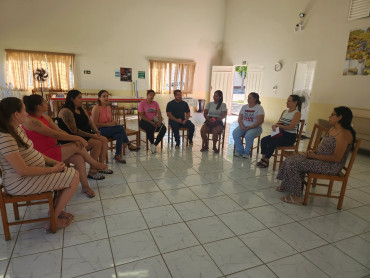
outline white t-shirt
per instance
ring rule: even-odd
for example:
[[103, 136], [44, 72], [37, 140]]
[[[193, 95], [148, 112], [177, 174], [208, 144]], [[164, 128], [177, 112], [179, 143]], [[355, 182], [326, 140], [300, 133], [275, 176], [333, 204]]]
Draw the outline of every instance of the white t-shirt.
[[240, 114], [242, 114], [243, 118], [242, 118], [244, 126], [248, 127], [251, 126], [257, 122], [259, 114], [260, 115], [264, 115], [264, 110], [262, 106], [258, 104], [257, 103], [254, 107], [250, 108], [248, 104], [247, 104], [241, 107]]
[[222, 113], [222, 112], [227, 111], [227, 108], [225, 103], [222, 103], [218, 110], [217, 108], [216, 110], [218, 104], [216, 104], [213, 102], [208, 102], [205, 109], [208, 110], [208, 116], [211, 117], [220, 117]]

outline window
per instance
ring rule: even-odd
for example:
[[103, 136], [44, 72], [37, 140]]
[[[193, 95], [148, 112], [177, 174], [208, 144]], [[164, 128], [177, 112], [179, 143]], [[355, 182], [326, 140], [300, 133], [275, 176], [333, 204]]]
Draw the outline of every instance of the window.
[[150, 73], [151, 87], [155, 92], [160, 93], [165, 93], [169, 94], [177, 89], [181, 90], [184, 94], [193, 94], [193, 87], [194, 75], [196, 63], [194, 62], [188, 62], [166, 61], [150, 60]]
[[75, 87], [74, 70], [74, 61], [75, 55], [73, 54], [60, 53], [42, 52], [18, 50], [6, 50], [6, 61], [7, 83], [11, 83], [12, 85], [20, 90], [40, 89], [40, 82], [36, 80], [33, 74], [36, 69], [42, 68], [47, 72], [48, 76], [47, 80], [43, 82], [42, 87], [54, 90], [69, 90]]

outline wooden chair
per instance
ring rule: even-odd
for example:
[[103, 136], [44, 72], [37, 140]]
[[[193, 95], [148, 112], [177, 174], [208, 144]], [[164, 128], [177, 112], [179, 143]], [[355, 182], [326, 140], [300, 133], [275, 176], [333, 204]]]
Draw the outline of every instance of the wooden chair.
[[[315, 124], [312, 132], [311, 135], [306, 151], [315, 150], [316, 150], [322, 139], [328, 132], [329, 128], [316, 124]], [[284, 158], [294, 155], [299, 154], [298, 150], [283, 150], [281, 154], [280, 163], [280, 168], [281, 166]]]
[[[141, 141], [146, 143], [146, 149], [149, 150], [149, 144], [148, 137], [144, 129], [140, 128], [140, 132], [144, 132], [145, 136], [145, 140], [143, 139], [142, 138]], [[161, 144], [161, 149], [163, 149], [163, 139], [162, 137]], [[157, 133], [159, 132], [154, 132], [154, 141], [156, 138], [156, 133]], [[141, 138], [141, 134], [140, 137]]]
[[[46, 192], [38, 194], [24, 195], [26, 196], [18, 195], [11, 195], [7, 193], [4, 187], [0, 183], [0, 191], [1, 195], [0, 202], [0, 209], [2, 218], [2, 222], [4, 231], [5, 240], [11, 240], [9, 226], [30, 223], [39, 222], [50, 221], [51, 225], [51, 230], [54, 234], [56, 232], [55, 213], [54, 209], [53, 196], [53, 192]], [[45, 204], [47, 203], [49, 204], [49, 216], [42, 218], [27, 220], [20, 220], [19, 211], [19, 207], [25, 206]], [[7, 211], [6, 204], [13, 204], [14, 218], [20, 221], [9, 222]], [[1, 177], [1, 170], [0, 175]]]
[[[260, 136], [255, 137], [252, 143], [251, 152], [250, 151], [250, 156], [251, 158], [253, 154], [253, 150], [256, 149], [257, 153], [258, 156], [260, 148], [261, 135], [258, 135]], [[244, 146], [244, 136], [241, 136], [242, 145]], [[254, 141], [257, 137], [257, 144], [258, 145], [254, 146]], [[235, 145], [234, 143], [234, 148], [233, 152], [235, 155], [236, 148], [235, 150]]]
[[[221, 144], [223, 150], [224, 146], [224, 141], [226, 130], [227, 116], [222, 120], [223, 122], [223, 127], [222, 132], [218, 137], [217, 142], [218, 140], [218, 150], [220, 150], [220, 146]], [[208, 141], [213, 141], [213, 135], [210, 131], [208, 134], [207, 132], [207, 137]], [[212, 135], [212, 137], [209, 136]]]
[[[355, 145], [355, 147], [352, 153], [351, 158], [347, 166], [344, 166], [341, 172], [337, 175], [329, 175], [313, 173], [307, 173], [306, 189], [303, 204], [307, 206], [309, 196], [317, 196], [340, 199], [338, 201], [337, 209], [340, 210], [342, 207], [344, 197], [349, 176], [355, 159], [360, 145], [360, 139], [357, 139]], [[310, 192], [311, 186], [315, 187], [316, 185], [328, 187], [327, 194], [321, 194]], [[334, 183], [334, 181], [340, 182], [342, 183], [341, 188], [339, 195], [332, 195], [332, 191]], [[329, 181], [329, 184], [321, 183], [317, 183], [317, 179]]]
[[[189, 144], [189, 129], [185, 127], [179, 127], [180, 137], [182, 137], [182, 141], [184, 142], [185, 141], [187, 147]], [[174, 136], [172, 128], [170, 124], [168, 124], [168, 141], [173, 147], [173, 138]], [[181, 133], [182, 130], [182, 135]], [[186, 130], [186, 135], [185, 133]], [[186, 142], [185, 140], [186, 137]]]
[[[111, 107], [112, 115], [112, 120], [116, 120], [118, 123], [123, 125], [125, 129], [126, 133], [128, 137], [132, 136], [136, 136], [134, 140], [130, 140], [130, 143], [135, 142], [137, 147], [140, 146], [140, 134], [139, 121], [139, 117], [137, 117], [137, 130], [127, 128], [125, 111], [124, 107], [113, 107], [112, 109]], [[109, 149], [111, 150], [114, 149], [113, 143], [111, 143], [115, 140], [113, 138], [109, 138], [108, 141], [110, 145]], [[126, 144], [123, 144], [122, 154], [125, 155]], [[122, 115], [122, 120], [121, 118]]]
[[[290, 150], [297, 152], [298, 152], [299, 145], [301, 140], [301, 137], [303, 130], [305, 122], [305, 120], [300, 120], [300, 124], [298, 132], [296, 141], [294, 145], [292, 146], [281, 146], [276, 148], [274, 154], [273, 170], [277, 169], [276, 168], [276, 164], [279, 163], [279, 170], [281, 166], [283, 161], [283, 154], [282, 156], [283, 151]], [[280, 153], [280, 158], [278, 162], [279, 151]]]

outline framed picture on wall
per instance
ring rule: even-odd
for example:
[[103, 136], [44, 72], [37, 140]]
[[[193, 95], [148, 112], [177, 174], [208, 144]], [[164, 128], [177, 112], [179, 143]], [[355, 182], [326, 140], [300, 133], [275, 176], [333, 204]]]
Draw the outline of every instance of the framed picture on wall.
[[132, 68], [120, 68], [120, 81], [132, 82]]

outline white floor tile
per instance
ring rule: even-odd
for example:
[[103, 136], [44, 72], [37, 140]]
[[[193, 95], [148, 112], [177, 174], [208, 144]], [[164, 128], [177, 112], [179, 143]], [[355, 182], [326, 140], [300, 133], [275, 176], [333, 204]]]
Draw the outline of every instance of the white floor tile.
[[280, 211], [274, 207], [270, 205], [271, 206], [266, 206], [250, 209], [247, 211], [255, 217], [261, 222], [268, 227], [271, 227], [285, 224], [293, 222], [293, 219], [288, 216]]
[[148, 228], [140, 212], [141, 211], [133, 211], [107, 216], [105, 218], [106, 224], [108, 231], [110, 237], [134, 232], [146, 229]]
[[350, 209], [349, 212], [370, 222], [370, 206], [361, 206], [361, 207]]
[[156, 180], [155, 181], [155, 182], [161, 190], [168, 190], [178, 188], [183, 188], [187, 186], [178, 178], [176, 177], [169, 177], [171, 178], [167, 178]]
[[59, 250], [55, 250], [42, 253], [29, 255], [17, 258], [14, 258], [10, 261], [7, 273], [7, 277], [52, 277], [59, 278], [61, 275], [61, 269], [62, 249], [57, 249]]
[[215, 183], [219, 188], [220, 190], [226, 194], [230, 194], [244, 192], [249, 190], [244, 186], [243, 186], [237, 181], [233, 180], [229, 180], [227, 181], [226, 181]]
[[219, 215], [219, 218], [237, 235], [239, 235], [256, 231], [261, 230], [266, 228], [263, 224], [250, 214], [246, 211], [242, 210], [243, 211], [238, 211], [225, 214]]
[[111, 246], [114, 260], [116, 266], [119, 265], [135, 261], [157, 255], [160, 253], [149, 231], [145, 230], [134, 233], [112, 237], [110, 239]]
[[218, 196], [220, 197], [209, 198], [201, 200], [216, 214], [221, 214], [240, 210], [244, 209], [240, 206], [228, 196]]
[[327, 242], [300, 224], [298, 223], [290, 223], [292, 224], [283, 225], [271, 228], [272, 231], [285, 241], [291, 246], [298, 251], [301, 252], [327, 244]]
[[147, 223], [150, 229], [151, 228], [182, 222], [182, 220], [175, 209], [174, 209], [172, 205], [165, 205], [167, 206], [162, 206], [151, 208], [141, 210]]
[[341, 241], [340, 241], [333, 244], [335, 246], [345, 253], [364, 265], [365, 266], [370, 267], [370, 242], [358, 236]]
[[153, 193], [149, 193], [134, 195], [134, 197], [138, 204], [141, 210], [142, 209], [154, 207], [170, 204], [170, 203], [166, 197], [162, 192], [151, 192]]
[[326, 245], [303, 253], [303, 255], [331, 277], [339, 277], [347, 278], [354, 277], [363, 277], [370, 274], [370, 270], [360, 264], [335, 247], [330, 245]]
[[108, 269], [107, 269], [95, 272], [80, 276], [77, 277], [79, 278], [117, 278], [116, 273], [114, 268], [110, 268]]
[[64, 248], [63, 250], [62, 271], [62, 277], [72, 277], [89, 273], [113, 267], [113, 261], [108, 239], [102, 239], [104, 240], [95, 241], [91, 242]]
[[250, 191], [246, 192], [243, 192], [235, 194], [229, 194], [227, 195], [241, 206], [246, 209], [251, 208], [264, 206], [269, 204], [268, 203], [258, 196], [252, 192]]
[[211, 278], [223, 276], [221, 272], [214, 263], [202, 247], [197, 246], [190, 248], [181, 250], [165, 254], [163, 256], [173, 277], [194, 277]]
[[94, 201], [94, 202], [79, 204], [71, 205], [67, 205], [67, 211], [73, 214], [74, 216], [74, 221], [77, 221], [89, 219], [103, 216], [103, 214], [102, 205], [100, 201]]
[[240, 236], [240, 239], [265, 263], [267, 263], [279, 259], [293, 255], [298, 252], [290, 246], [271, 231], [267, 229], [259, 231]]
[[231, 230], [216, 217], [210, 217], [208, 218], [204, 218], [196, 220], [188, 221], [187, 224], [197, 238], [202, 244], [234, 236]]
[[201, 200], [195, 200], [197, 201], [193, 201], [175, 204], [173, 205], [182, 218], [186, 221], [211, 216], [215, 215], [214, 214]]
[[161, 252], [164, 253], [173, 251], [185, 248], [194, 246], [199, 245], [199, 243], [187, 226], [183, 223], [177, 223], [179, 224], [174, 224], [166, 226], [154, 228], [151, 229], [151, 232]]
[[99, 186], [99, 190], [100, 196], [102, 200], [105, 199], [121, 197], [132, 195], [130, 190], [128, 184], [124, 184], [108, 185], [100, 187]]
[[132, 193], [135, 194], [147, 193], [159, 191], [160, 190], [159, 188], [153, 180], [149, 180], [151, 181], [130, 182], [128, 183]]
[[213, 183], [214, 184], [209, 184], [194, 186], [189, 187], [198, 197], [202, 199], [204, 198], [208, 198], [220, 196], [225, 195], [218, 187], [217, 185]]
[[245, 246], [241, 240], [236, 237], [228, 239], [222, 240], [206, 244], [204, 246], [208, 253], [218, 266], [225, 275], [228, 274], [239, 271], [249, 268], [257, 266], [262, 264], [261, 260], [253, 254], [249, 248]]
[[160, 278], [172, 278], [161, 256], [153, 257], [137, 261], [123, 265], [117, 266], [117, 272], [118, 278], [137, 278], [141, 277]]
[[327, 278], [327, 275], [303, 256], [299, 254], [272, 262], [266, 265], [279, 277], [290, 278], [294, 278], [298, 277], [303, 278], [313, 278], [311, 277], [320, 278]]
[[268, 268], [264, 265], [260, 265], [262, 266], [259, 266], [246, 270], [227, 276], [225, 277], [228, 278], [252, 278], [256, 277], [271, 278], [276, 278], [277, 276]]
[[11, 236], [11, 240], [7, 241], [5, 239], [3, 236], [0, 236], [0, 261], [3, 260], [10, 258], [12, 252], [16, 241], [15, 240], [17, 236], [17, 233], [12, 233]]
[[103, 217], [99, 217], [101, 218], [96, 218], [75, 222], [64, 229], [64, 247], [70, 246], [74, 245], [103, 239], [108, 237], [107, 230], [105, 226], [105, 221]]
[[0, 260], [0, 277], [6, 277], [5, 274], [8, 264], [9, 260]]
[[124, 196], [126, 197], [121, 197], [103, 200], [102, 201], [102, 205], [104, 212], [105, 216], [109, 215], [116, 214], [124, 212], [139, 210], [138, 206], [137, 205], [133, 196]]
[[177, 203], [195, 200], [200, 199], [188, 188], [179, 188], [181, 189], [177, 189], [167, 190], [163, 191], [163, 192], [170, 201], [172, 203]]

